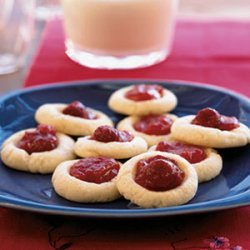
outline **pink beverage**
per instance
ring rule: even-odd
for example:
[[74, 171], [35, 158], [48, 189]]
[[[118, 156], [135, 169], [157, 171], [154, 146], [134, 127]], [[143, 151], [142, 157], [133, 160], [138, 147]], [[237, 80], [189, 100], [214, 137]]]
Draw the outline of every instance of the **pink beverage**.
[[75, 61], [83, 65], [96, 68], [107, 68], [111, 69], [118, 68], [134, 68], [148, 66], [164, 60], [170, 51], [174, 24], [177, 8], [178, 0], [61, 0], [64, 12], [64, 22], [66, 37], [66, 52], [69, 57]]

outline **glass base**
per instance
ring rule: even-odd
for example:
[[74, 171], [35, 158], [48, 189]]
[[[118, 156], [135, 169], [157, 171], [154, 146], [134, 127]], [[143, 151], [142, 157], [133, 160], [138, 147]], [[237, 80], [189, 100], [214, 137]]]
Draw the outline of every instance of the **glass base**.
[[14, 55], [10, 54], [2, 54], [4, 55], [0, 55], [0, 75], [3, 74], [7, 74], [15, 72], [19, 69], [19, 63], [17, 59]]
[[47, 6], [49, 7], [43, 6], [45, 7], [41, 6], [36, 7], [36, 9], [35, 13], [36, 19], [43, 21], [51, 19], [56, 17], [60, 17], [62, 15], [62, 11], [60, 7], [55, 5], [56, 6], [51, 5], [53, 6]]
[[81, 65], [86, 66], [91, 68], [104, 69], [130, 69], [146, 67], [153, 65], [162, 61], [169, 55], [168, 51], [164, 50], [151, 52], [147, 54], [137, 55], [132, 55], [124, 57], [119, 57], [99, 55], [94, 54], [84, 51], [77, 49], [71, 41], [67, 40], [65, 43], [66, 47], [66, 53], [69, 58]]

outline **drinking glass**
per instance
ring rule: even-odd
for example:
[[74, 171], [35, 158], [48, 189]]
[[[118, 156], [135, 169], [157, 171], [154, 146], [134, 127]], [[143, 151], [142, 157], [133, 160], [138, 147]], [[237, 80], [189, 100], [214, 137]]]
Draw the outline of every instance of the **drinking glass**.
[[66, 37], [65, 43], [66, 49], [66, 54], [73, 60], [82, 65], [94, 68], [119, 69], [128, 69], [149, 66], [164, 60], [170, 53], [178, 2], [178, 0], [61, 0], [64, 16], [64, 25]]
[[5, 74], [15, 72], [23, 63], [27, 54], [28, 46], [31, 40], [32, 36], [33, 26], [34, 0], [0, 0], [0, 64], [0, 74]]

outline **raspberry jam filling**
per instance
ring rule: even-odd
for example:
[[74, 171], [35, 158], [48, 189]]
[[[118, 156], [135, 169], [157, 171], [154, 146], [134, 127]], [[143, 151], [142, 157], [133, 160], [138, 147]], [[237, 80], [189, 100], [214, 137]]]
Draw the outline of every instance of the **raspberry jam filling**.
[[166, 135], [170, 133], [170, 130], [173, 123], [173, 120], [166, 116], [162, 115], [146, 115], [148, 116], [141, 117], [141, 119], [133, 125], [134, 129], [140, 132], [150, 135]]
[[52, 126], [46, 125], [40, 125], [33, 131], [26, 131], [24, 135], [19, 142], [18, 141], [17, 147], [24, 150], [29, 154], [31, 154], [35, 152], [41, 152], [50, 151], [54, 149], [58, 146], [58, 140], [56, 136], [56, 132], [54, 128]]
[[96, 119], [97, 117], [90, 109], [85, 107], [82, 103], [78, 101], [74, 101], [65, 107], [62, 112], [67, 115], [78, 117], [91, 120]]
[[130, 132], [126, 131], [120, 131], [116, 129], [113, 127], [106, 125], [105, 125], [98, 127], [94, 132], [94, 133], [91, 138], [91, 139], [96, 140], [102, 142], [128, 142], [132, 141], [134, 137]]
[[157, 155], [158, 156], [151, 157], [147, 159], [143, 159], [137, 162], [136, 169], [135, 182], [145, 188], [152, 191], [165, 191], [176, 188], [181, 185], [185, 177], [185, 173], [178, 167], [176, 162], [163, 156]]
[[120, 166], [118, 162], [112, 158], [104, 157], [92, 157], [88, 158], [82, 159], [75, 163], [70, 169], [70, 175], [74, 177], [83, 181], [94, 183], [98, 184], [111, 181], [118, 174]]
[[197, 125], [203, 126], [206, 127], [217, 128], [217, 129], [230, 131], [240, 126], [238, 119], [236, 117], [232, 117], [226, 116], [219, 114], [219, 112], [211, 108], [205, 108], [201, 110], [200, 110], [192, 121], [191, 123]]
[[136, 101], [143, 101], [155, 99], [158, 99], [162, 97], [164, 89], [159, 85], [153, 85], [141, 84], [135, 86], [130, 90], [126, 92], [125, 97], [131, 100]]
[[169, 142], [163, 141], [159, 143], [158, 143], [156, 147], [156, 150], [159, 151], [167, 152], [177, 154], [181, 156], [187, 160], [188, 162], [193, 164], [196, 163], [203, 161], [207, 156], [205, 152], [202, 148], [195, 146], [179, 142]]

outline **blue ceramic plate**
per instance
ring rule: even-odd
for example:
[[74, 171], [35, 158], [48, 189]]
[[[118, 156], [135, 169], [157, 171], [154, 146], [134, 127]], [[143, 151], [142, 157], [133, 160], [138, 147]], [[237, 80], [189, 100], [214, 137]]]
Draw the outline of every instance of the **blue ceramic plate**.
[[[240, 148], [220, 150], [224, 163], [223, 172], [212, 181], [199, 185], [197, 195], [187, 204], [180, 206], [152, 209], [142, 209], [137, 207], [124, 199], [102, 204], [81, 204], [68, 201], [58, 196], [54, 191], [51, 184], [51, 175], [43, 175], [21, 172], [9, 169], [0, 161], [0, 205], [2, 206], [44, 213], [78, 216], [95, 217], [121, 218], [167, 216], [181, 214], [187, 214], [205, 212], [237, 207], [250, 204], [250, 146]], [[86, 105], [102, 111], [109, 115], [116, 122], [123, 118], [107, 108], [107, 101], [111, 93], [119, 88], [139, 81], [130, 80], [124, 81], [101, 81], [71, 83], [21, 90], [0, 98], [0, 145], [9, 136], [19, 130], [36, 126], [34, 115], [35, 111], [41, 104], [62, 102], [68, 103], [74, 100], [80, 100]], [[223, 114], [236, 117], [243, 123], [250, 126], [250, 104], [247, 98], [225, 90], [204, 85], [176, 82], [146, 81], [152, 83], [158, 83], [171, 90], [177, 95], [179, 101], [178, 106], [173, 112], [179, 116], [193, 114], [203, 107], [213, 107]]]

